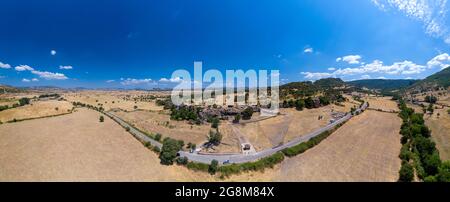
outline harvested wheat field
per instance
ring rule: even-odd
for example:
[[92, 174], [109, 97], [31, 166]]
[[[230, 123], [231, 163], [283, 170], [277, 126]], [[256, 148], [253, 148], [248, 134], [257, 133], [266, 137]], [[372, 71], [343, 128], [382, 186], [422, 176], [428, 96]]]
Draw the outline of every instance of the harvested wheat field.
[[396, 112], [398, 112], [398, 107], [396, 102], [390, 99], [393, 99], [390, 97], [367, 97], [366, 100], [369, 104], [369, 108], [371, 109], [387, 111]]
[[397, 181], [401, 162], [398, 156], [401, 148], [399, 131], [401, 123], [400, 118], [395, 114], [371, 111], [367, 111], [353, 118], [320, 144], [300, 155], [286, 160], [281, 164], [281, 168], [275, 173], [274, 180], [279, 181]]
[[429, 116], [430, 115], [426, 115], [424, 116], [426, 123], [426, 125], [431, 129], [432, 133], [432, 137], [435, 142], [440, 154], [442, 160], [450, 160], [450, 114], [446, 111], [450, 108], [445, 108], [443, 109], [435, 109], [433, 115]]
[[0, 112], [0, 121], [3, 122], [11, 121], [15, 119], [20, 120], [34, 118], [64, 114], [70, 112], [73, 107], [71, 103], [65, 101], [49, 100], [47, 101], [37, 101], [30, 104], [24, 106], [6, 110]]
[[[153, 100], [146, 101], [134, 100], [134, 98], [138, 99], [138, 96], [147, 96], [154, 95], [149, 93], [145, 94], [141, 92], [137, 91], [124, 92], [116, 91], [80, 91], [82, 92], [64, 94], [63, 97], [71, 102], [80, 102], [85, 104], [89, 104], [93, 106], [99, 107], [103, 107], [107, 111], [116, 108], [122, 109], [123, 110], [132, 111], [136, 109], [140, 109], [156, 111], [162, 110], [162, 106], [157, 106]], [[160, 94], [155, 93], [156, 96]]]
[[182, 172], [184, 170], [176, 166], [160, 166], [158, 156], [143, 146], [140, 142], [135, 139], [120, 126], [107, 117], [103, 123], [99, 122], [99, 112], [85, 109], [78, 109], [73, 113], [68, 115], [4, 124], [0, 125], [0, 181], [182, 181], [191, 180], [188, 175]]

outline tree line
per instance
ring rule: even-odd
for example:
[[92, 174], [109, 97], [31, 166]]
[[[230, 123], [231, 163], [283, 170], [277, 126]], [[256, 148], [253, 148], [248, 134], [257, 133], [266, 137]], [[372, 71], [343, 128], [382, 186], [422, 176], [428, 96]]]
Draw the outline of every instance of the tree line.
[[402, 147], [399, 156], [402, 161], [401, 167], [399, 173], [399, 181], [409, 182], [414, 180], [414, 172], [422, 180], [426, 182], [450, 182], [450, 161], [442, 162], [440, 158], [439, 153], [434, 142], [431, 138], [431, 132], [425, 124], [423, 117], [423, 114], [415, 113], [413, 109], [407, 107], [404, 100], [400, 100], [399, 106], [400, 110], [399, 117], [402, 118], [403, 122], [400, 130]]

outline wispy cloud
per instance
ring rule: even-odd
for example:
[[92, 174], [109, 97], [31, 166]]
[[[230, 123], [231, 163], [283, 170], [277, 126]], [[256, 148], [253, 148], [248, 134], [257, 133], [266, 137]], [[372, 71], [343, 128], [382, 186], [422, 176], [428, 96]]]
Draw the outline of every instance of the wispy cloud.
[[57, 54], [56, 50], [51, 50], [50, 53], [52, 56], [56, 55]]
[[121, 83], [123, 85], [133, 85], [146, 84], [150, 84], [154, 83], [152, 79], [138, 79], [132, 78], [129, 78], [125, 79], [120, 79], [122, 80]]
[[15, 69], [17, 71], [32, 71], [35, 69], [27, 65], [18, 65], [20, 66], [16, 66]]
[[0, 62], [0, 68], [7, 69], [11, 68], [11, 65]]
[[30, 73], [37, 75], [41, 78], [48, 80], [65, 80], [69, 78], [64, 75], [65, 74], [60, 73], [56, 73], [45, 71], [40, 71], [34, 70]]
[[395, 9], [402, 12], [407, 16], [422, 22], [424, 26], [425, 32], [431, 36], [438, 38], [442, 38], [445, 43], [450, 44], [450, 32], [448, 27], [446, 23], [448, 23], [447, 14], [447, 0], [371, 0], [373, 4], [382, 10], [387, 12], [391, 9]]
[[66, 66], [61, 65], [60, 67], [59, 65], [59, 69], [68, 70], [73, 69], [73, 67], [69, 65], [64, 65]]
[[359, 55], [348, 55], [343, 57], [339, 57], [336, 59], [336, 63], [337, 62], [343, 61], [348, 63], [349, 64], [360, 64], [360, 60], [363, 58]]
[[314, 51], [314, 49], [309, 47], [310, 48], [306, 48], [304, 49], [304, 53], [313, 53]]
[[168, 78], [162, 78], [158, 81], [165, 83], [163, 82], [168, 83], [166, 82], [175, 83], [179, 83], [183, 81], [180, 77], [175, 77], [177, 78], [166, 79]]

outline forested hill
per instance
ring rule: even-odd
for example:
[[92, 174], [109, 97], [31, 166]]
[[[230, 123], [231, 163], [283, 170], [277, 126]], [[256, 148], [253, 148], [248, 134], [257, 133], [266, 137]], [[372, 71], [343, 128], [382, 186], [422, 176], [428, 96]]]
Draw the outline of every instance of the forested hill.
[[359, 88], [363, 88], [385, 90], [394, 90], [399, 89], [406, 88], [420, 81], [418, 80], [394, 79], [390, 80], [391, 79], [370, 79], [366, 80], [359, 80], [347, 82], [348, 84]]

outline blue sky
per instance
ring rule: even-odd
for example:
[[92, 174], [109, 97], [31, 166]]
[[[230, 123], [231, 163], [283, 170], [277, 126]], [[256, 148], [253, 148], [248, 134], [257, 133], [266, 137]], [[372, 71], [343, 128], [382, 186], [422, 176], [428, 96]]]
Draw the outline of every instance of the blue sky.
[[329, 77], [338, 77], [348, 80], [368, 78], [423, 78], [450, 64], [450, 20], [447, 13], [450, 3], [445, 0], [433, 0], [417, 2], [412, 0], [296, 0], [271, 1], [237, 0], [218, 1], [214, 0], [160, 1], [90, 1], [84, 0], [68, 1], [34, 1], [2, 0], [0, 4], [2, 15], [0, 21], [0, 83], [17, 86], [52, 85], [66, 87], [81, 87], [162, 88], [174, 85], [176, 81], [170, 81], [171, 73], [178, 69], [193, 70], [193, 61], [203, 61], [203, 70], [218, 69], [222, 71], [226, 69], [279, 69], [282, 82], [313, 80]]

